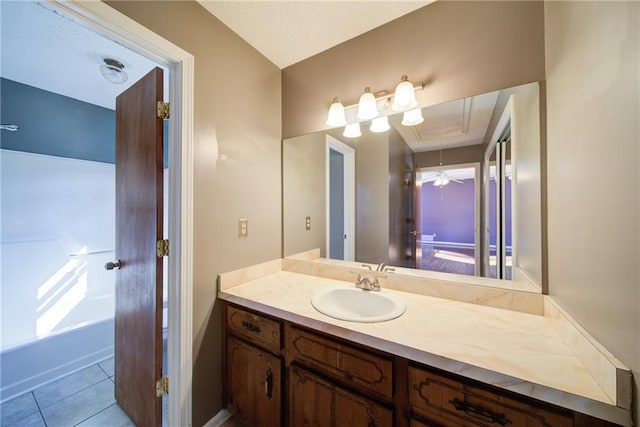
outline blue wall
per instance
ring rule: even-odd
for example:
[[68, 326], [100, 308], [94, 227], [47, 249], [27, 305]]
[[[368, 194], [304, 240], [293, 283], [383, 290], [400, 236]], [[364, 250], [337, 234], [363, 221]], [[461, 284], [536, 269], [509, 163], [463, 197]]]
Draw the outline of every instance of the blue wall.
[[[0, 120], [2, 124], [14, 124], [19, 126], [20, 130], [16, 132], [1, 131], [0, 147], [4, 149], [115, 164], [115, 111], [6, 79], [0, 77]], [[168, 166], [168, 122], [164, 121], [164, 166]]]

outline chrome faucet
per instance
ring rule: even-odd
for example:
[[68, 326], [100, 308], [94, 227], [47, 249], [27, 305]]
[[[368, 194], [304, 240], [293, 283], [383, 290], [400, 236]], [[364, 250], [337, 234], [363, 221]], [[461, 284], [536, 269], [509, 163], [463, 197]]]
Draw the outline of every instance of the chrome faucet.
[[373, 280], [360, 274], [358, 274], [356, 281], [356, 288], [361, 289], [367, 291], [380, 291], [381, 289], [378, 279], [378, 277], [374, 277]]
[[[381, 289], [378, 279], [374, 274], [373, 280], [369, 277], [364, 276], [362, 273], [358, 273], [355, 284], [356, 288], [368, 291], [380, 291]], [[371, 271], [372, 271], [371, 265], [363, 264], [362, 266], [366, 268]], [[376, 269], [377, 272], [382, 270]]]

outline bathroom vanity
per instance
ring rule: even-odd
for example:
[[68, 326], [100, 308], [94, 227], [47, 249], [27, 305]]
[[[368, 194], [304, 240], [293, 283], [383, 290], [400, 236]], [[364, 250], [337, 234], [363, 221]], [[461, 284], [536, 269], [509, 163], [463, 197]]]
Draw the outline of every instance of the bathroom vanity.
[[[452, 426], [491, 426], [495, 425], [562, 426], [631, 425], [630, 403], [626, 395], [631, 379], [629, 372], [605, 351], [607, 359], [595, 360], [604, 350], [594, 343], [593, 366], [582, 362], [571, 348], [587, 352], [579, 337], [574, 336], [566, 343], [553, 325], [567, 332], [567, 325], [549, 303], [538, 313], [537, 301], [545, 302], [545, 296], [532, 294], [529, 302], [518, 301], [527, 296], [500, 289], [501, 297], [489, 294], [473, 303], [398, 290], [394, 291], [407, 301], [407, 311], [397, 319], [378, 323], [360, 323], [337, 320], [317, 312], [310, 304], [311, 295], [328, 286], [353, 286], [353, 268], [294, 260], [275, 261], [221, 275], [218, 280], [219, 296], [223, 301], [223, 341], [224, 403], [229, 411], [256, 426]], [[381, 285], [398, 288], [405, 279], [388, 276]], [[423, 282], [423, 287], [432, 290], [443, 284]], [[509, 303], [515, 300], [516, 310], [495, 306]]]

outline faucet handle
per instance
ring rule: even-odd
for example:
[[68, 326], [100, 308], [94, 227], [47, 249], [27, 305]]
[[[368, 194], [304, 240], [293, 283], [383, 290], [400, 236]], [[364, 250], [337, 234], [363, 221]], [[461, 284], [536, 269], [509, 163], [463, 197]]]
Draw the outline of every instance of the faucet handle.
[[370, 265], [366, 264], [362, 264], [362, 267], [369, 269], [367, 270], [372, 270], [372, 267]]
[[386, 272], [395, 272], [395, 268], [391, 267], [385, 267], [383, 271]]

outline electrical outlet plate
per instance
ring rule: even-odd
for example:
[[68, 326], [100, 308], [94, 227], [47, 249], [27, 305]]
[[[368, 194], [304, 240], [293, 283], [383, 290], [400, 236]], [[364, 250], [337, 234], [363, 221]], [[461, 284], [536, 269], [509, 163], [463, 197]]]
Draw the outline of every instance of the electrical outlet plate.
[[309, 231], [311, 228], [311, 217], [309, 216], [306, 217], [305, 226], [305, 230]]
[[239, 219], [238, 225], [239, 225], [238, 233], [238, 237], [241, 238], [247, 238], [248, 236], [248, 220], [246, 219]]

